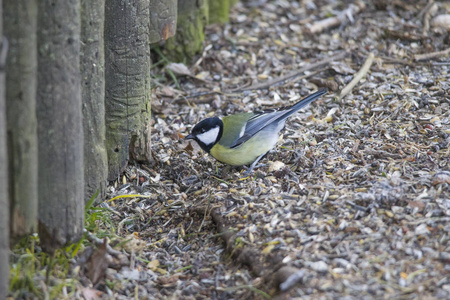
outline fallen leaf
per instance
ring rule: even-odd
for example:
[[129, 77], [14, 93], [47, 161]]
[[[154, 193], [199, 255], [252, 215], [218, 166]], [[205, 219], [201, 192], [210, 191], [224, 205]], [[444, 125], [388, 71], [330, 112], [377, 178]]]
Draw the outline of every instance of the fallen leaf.
[[85, 300], [93, 300], [100, 299], [102, 292], [98, 290], [90, 288], [83, 288], [81, 292], [82, 295]]
[[94, 286], [100, 282], [104, 277], [107, 269], [111, 260], [107, 252], [107, 239], [105, 238], [103, 243], [92, 255], [85, 266], [85, 272], [86, 276], [90, 279]]
[[146, 245], [146, 243], [142, 240], [136, 235], [136, 234], [132, 233], [130, 234], [124, 238], [124, 242], [121, 243], [121, 248], [130, 253], [133, 251], [136, 253], [138, 253], [142, 252]]
[[191, 143], [189, 142], [185, 148], [184, 147], [184, 151], [185, 151], [190, 154], [192, 154], [192, 153], [194, 149]]
[[152, 260], [154, 261], [150, 261], [147, 265], [147, 267], [153, 271], [154, 271], [158, 268], [160, 264], [159, 260]]
[[433, 177], [432, 181], [432, 185], [436, 185], [438, 184], [445, 183], [450, 184], [450, 172], [444, 171], [442, 172], [436, 173]]
[[425, 208], [426, 204], [425, 202], [418, 200], [414, 201], [410, 201], [408, 202], [408, 206], [412, 208], [418, 208], [420, 212], [421, 211]]
[[163, 87], [158, 88], [156, 92], [157, 94], [157, 95], [165, 97], [174, 97], [175, 93], [174, 89], [171, 87], [167, 86], [163, 86]]
[[168, 277], [158, 277], [157, 282], [160, 285], [166, 287], [170, 287], [175, 286], [180, 276], [181, 275], [177, 275], [179, 274]]
[[361, 230], [357, 227], [346, 227], [344, 230], [345, 233], [359, 233], [360, 231]]
[[274, 161], [276, 162], [271, 162], [269, 166], [268, 172], [280, 171], [281, 170], [285, 167], [285, 164], [283, 162], [279, 161]]
[[437, 27], [449, 30], [450, 28], [450, 14], [443, 14], [435, 17], [433, 19], [431, 22], [431, 23], [433, 27]]
[[181, 63], [171, 63], [166, 66], [167, 71], [168, 70], [171, 71], [177, 75], [193, 76], [192, 75], [190, 71], [187, 67], [187, 66]]

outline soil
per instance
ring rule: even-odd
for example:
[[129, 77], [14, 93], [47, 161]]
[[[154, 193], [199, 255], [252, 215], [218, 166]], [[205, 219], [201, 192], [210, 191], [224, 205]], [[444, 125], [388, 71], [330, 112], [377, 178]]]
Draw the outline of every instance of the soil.
[[[131, 165], [120, 180], [109, 187], [108, 200], [101, 205], [111, 211], [111, 220], [124, 243], [109, 242], [116, 252], [109, 252], [113, 259], [95, 288], [104, 298], [127, 299], [292, 299], [450, 299], [450, 114], [449, 3], [445, 1], [286, 1], [239, 1], [232, 9], [229, 23], [207, 27], [204, 52], [187, 66], [172, 64], [151, 69], [155, 85], [152, 109], [152, 164]], [[224, 165], [202, 151], [195, 142], [183, 140], [195, 124], [206, 117], [288, 106], [321, 87], [328, 87], [328, 93], [289, 119], [276, 148], [268, 154], [249, 177], [244, 174], [245, 168]]]

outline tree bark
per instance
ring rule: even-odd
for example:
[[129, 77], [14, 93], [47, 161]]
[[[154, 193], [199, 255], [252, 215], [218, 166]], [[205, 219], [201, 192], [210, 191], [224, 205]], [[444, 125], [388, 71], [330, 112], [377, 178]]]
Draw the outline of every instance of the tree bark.
[[104, 0], [81, 0], [81, 49], [80, 66], [82, 79], [82, 96], [83, 106], [82, 110], [83, 118], [84, 144], [84, 166], [85, 188], [85, 200], [87, 201], [99, 190], [101, 199], [106, 192], [107, 170], [107, 155], [105, 145], [105, 86], [104, 41], [103, 37], [104, 27]]
[[105, 88], [106, 132], [106, 145], [109, 166], [108, 179], [112, 180], [116, 179], [126, 166], [130, 158], [140, 161], [150, 161], [150, 59], [149, 30], [150, 26], [149, 3], [144, 0], [127, 0], [121, 1], [107, 0], [105, 6]]
[[7, 50], [7, 43], [3, 36], [3, 21], [2, 17], [3, 13], [2, 4], [2, 0], [0, 0], [0, 72], [0, 208], [1, 206], [0, 213], [0, 299], [6, 299], [6, 295], [8, 290], [9, 262], [9, 208], [8, 185], [8, 170], [7, 147], [6, 124], [5, 82], [5, 69]]
[[49, 0], [40, 0], [38, 8], [38, 79], [37, 102], [38, 138], [38, 156], [39, 160], [38, 175], [39, 217], [39, 232], [41, 244], [46, 251], [51, 252], [61, 246], [79, 239], [82, 234], [84, 211], [84, 190], [82, 109], [79, 60], [80, 54], [80, 0], [57, 1]]
[[177, 0], [150, 0], [150, 39], [150, 43], [154, 43], [166, 40], [174, 35], [176, 30], [177, 18]]
[[209, 24], [213, 24], [217, 23], [221, 24], [225, 23], [229, 21], [230, 1], [231, 0], [209, 0]]
[[204, 33], [205, 27], [208, 22], [208, 0], [178, 0], [178, 14], [176, 35], [172, 38], [168, 39], [165, 44], [166, 54], [171, 60], [178, 62], [186, 60], [191, 61], [195, 55], [201, 53], [203, 47], [203, 43], [205, 35]]
[[11, 1], [4, 2], [4, 33], [8, 38], [10, 44], [6, 68], [7, 129], [8, 135], [9, 177], [10, 207], [10, 237], [13, 243], [23, 236], [36, 231], [38, 203], [37, 168], [38, 168], [36, 104], [37, 68], [37, 39], [36, 35], [37, 15], [37, 2], [33, 0], [23, 0]]

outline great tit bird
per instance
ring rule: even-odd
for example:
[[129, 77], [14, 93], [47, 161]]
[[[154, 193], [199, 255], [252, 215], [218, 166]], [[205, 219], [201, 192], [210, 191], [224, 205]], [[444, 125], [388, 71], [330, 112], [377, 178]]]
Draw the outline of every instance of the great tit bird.
[[321, 89], [316, 92], [308, 96], [291, 106], [278, 109], [244, 113], [239, 113], [221, 118], [217, 117], [208, 118], [203, 120], [194, 126], [191, 133], [184, 139], [192, 139], [196, 141], [203, 150], [210, 154], [219, 161], [234, 166], [251, 165], [247, 172], [251, 172], [261, 158], [276, 145], [279, 138], [279, 132], [284, 128], [287, 118], [299, 110], [312, 102], [327, 92], [327, 89]]

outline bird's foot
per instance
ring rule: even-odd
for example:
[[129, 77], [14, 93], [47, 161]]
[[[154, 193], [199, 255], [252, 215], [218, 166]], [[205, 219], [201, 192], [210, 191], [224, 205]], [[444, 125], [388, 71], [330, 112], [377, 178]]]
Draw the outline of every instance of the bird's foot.
[[249, 166], [251, 167], [244, 166], [242, 167], [246, 169], [243, 173], [244, 176], [248, 176], [252, 175], [254, 169], [266, 166], [266, 164], [259, 164], [255, 166], [253, 165]]

